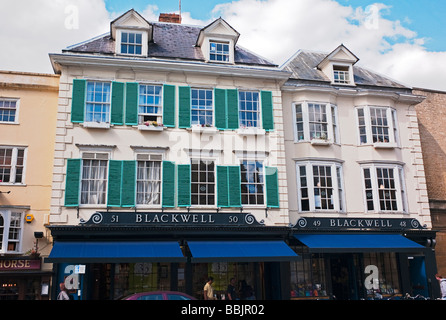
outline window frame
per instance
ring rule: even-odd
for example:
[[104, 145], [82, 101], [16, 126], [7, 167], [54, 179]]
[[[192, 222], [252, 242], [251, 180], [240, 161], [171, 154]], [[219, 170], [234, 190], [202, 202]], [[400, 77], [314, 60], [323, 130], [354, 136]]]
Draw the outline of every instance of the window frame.
[[[120, 30], [119, 35], [120, 33], [120, 37], [118, 45], [119, 50], [119, 54], [133, 56], [143, 56], [144, 52], [144, 32], [133, 30]], [[136, 37], [138, 34], [141, 38], [141, 43], [133, 42], [135, 43], [128, 42], [130, 37], [130, 33], [134, 35], [136, 42]], [[134, 53], [124, 52], [123, 52], [122, 48], [123, 45], [127, 47], [127, 52], [129, 47], [130, 46], [134, 46], [135, 51]], [[127, 34], [127, 42], [123, 42], [123, 34]], [[140, 53], [136, 53], [136, 48], [139, 47], [141, 52]]]
[[[369, 163], [361, 165], [361, 174], [364, 205], [364, 212], [369, 213], [408, 213], [408, 207], [407, 194], [405, 182], [405, 174], [403, 165], [399, 164], [385, 163]], [[384, 185], [382, 189], [378, 184], [378, 177], [377, 170], [380, 169], [393, 170], [393, 177], [395, 188], [395, 198], [397, 210], [386, 210], [381, 209], [380, 190], [386, 190]], [[365, 172], [366, 168], [370, 171], [370, 178], [371, 188], [367, 188]], [[368, 203], [367, 192], [372, 192], [372, 197], [373, 209], [368, 209]]]
[[[20, 254], [22, 251], [23, 238], [24, 228], [24, 210], [8, 209], [5, 210], [0, 210], [0, 218], [3, 218], [3, 225], [0, 225], [0, 228], [3, 232], [0, 233], [1, 240], [0, 243], [0, 254]], [[12, 228], [16, 228], [19, 232], [18, 239], [14, 239], [10, 238], [11, 230]], [[19, 226], [12, 226], [13, 220], [13, 214], [17, 214], [19, 215], [17, 219]], [[11, 242], [16, 244], [16, 250], [8, 250], [9, 245]]]
[[352, 84], [353, 76], [351, 70], [352, 69], [351, 65], [345, 64], [336, 63], [334, 64], [333, 65], [333, 84], [340, 85], [350, 85]]
[[[209, 61], [211, 62], [224, 63], [230, 63], [231, 61], [231, 45], [230, 41], [229, 41], [210, 39], [209, 42]], [[224, 47], [227, 46], [227, 52], [223, 49], [220, 51], [217, 50], [218, 45], [220, 45]], [[214, 52], [213, 53], [212, 46], [215, 45], [216, 51]], [[223, 57], [224, 60], [218, 60], [217, 57]], [[214, 60], [211, 56], [215, 56]]]
[[[337, 105], [329, 102], [305, 101], [301, 101], [299, 102], [293, 102], [293, 121], [294, 141], [295, 143], [306, 142], [310, 142], [314, 144], [321, 142], [325, 142], [328, 144], [339, 144], [340, 142], [338, 115]], [[325, 114], [327, 130], [327, 137], [320, 136], [318, 137], [312, 137], [312, 132], [310, 129], [310, 117], [309, 106], [312, 105], [317, 105], [325, 107]], [[301, 118], [302, 130], [298, 130], [298, 116], [297, 107], [300, 105], [302, 118]], [[311, 121], [317, 124], [324, 123], [321, 121]]]
[[[254, 128], [259, 129], [263, 128], [262, 122], [261, 105], [261, 93], [257, 90], [238, 90], [238, 110], [239, 124], [239, 128], [242, 129]], [[246, 116], [244, 120], [242, 120], [242, 112], [246, 115], [251, 114], [255, 114], [257, 118], [255, 126], [251, 125], [249, 126], [242, 123], [242, 121], [249, 121]], [[245, 110], [242, 110], [243, 101], [246, 103], [252, 103], [257, 105], [257, 110], [248, 110], [245, 103]], [[251, 99], [250, 101], [246, 100], [246, 94], [250, 93], [252, 95], [257, 94], [257, 101]], [[245, 99], [242, 100], [241, 95], [243, 94], [245, 95]]]
[[[243, 159], [240, 159], [240, 185], [241, 207], [266, 207], [267, 204], [266, 199], [267, 194], [266, 193], [266, 187], [265, 168], [266, 164], [263, 159], [258, 159], [247, 158]], [[249, 183], [249, 179], [247, 177], [245, 183], [243, 180], [244, 171], [242, 170], [242, 166], [244, 162], [256, 162], [256, 170], [257, 168], [257, 163], [261, 163], [262, 169], [260, 173], [262, 178], [262, 182]], [[262, 191], [263, 203], [258, 203], [258, 199], [259, 193], [256, 191], [254, 195], [256, 199], [255, 204], [250, 203], [249, 198], [250, 192], [243, 193], [243, 185], [249, 185], [253, 184], [257, 186], [260, 185], [262, 186]], [[248, 203], [243, 202], [244, 197], [245, 193], [247, 195]], [[247, 186], [247, 192], [249, 189]], [[248, 172], [250, 171], [245, 171]]]
[[[163, 153], [148, 152], [146, 153], [140, 152], [136, 154], [136, 165], [135, 188], [135, 206], [139, 208], [161, 208], [162, 204], [162, 198], [163, 192], [162, 188], [163, 182], [163, 164], [164, 158]], [[138, 180], [138, 171], [140, 162], [160, 162], [159, 173], [159, 204], [154, 203], [148, 204], [138, 203], [138, 182], [143, 180]], [[148, 156], [148, 160], [141, 159], [141, 156]], [[161, 159], [152, 159], [152, 157], [158, 157]], [[123, 175], [125, 174], [123, 171]]]
[[[190, 123], [191, 127], [201, 127], [208, 128], [206, 127], [215, 128], [215, 104], [214, 89], [205, 87], [204, 88], [196, 87], [190, 89]], [[209, 100], [207, 96], [208, 92], [212, 93], [211, 94], [211, 106], [205, 106], [205, 109], [201, 109], [200, 108], [200, 102], [198, 105], [194, 105], [193, 102], [195, 100], [199, 101], [204, 99], [200, 99], [200, 91], [206, 91], [204, 101]], [[205, 112], [205, 123], [203, 124], [200, 123], [200, 111]], [[206, 118], [209, 117], [208, 112], [211, 112], [212, 120], [210, 124], [206, 123]], [[198, 117], [198, 123], [194, 123], [194, 112], [198, 112], [197, 113], [196, 117]], [[194, 92], [198, 92], [198, 95], [196, 99], [194, 99]], [[210, 107], [210, 109], [207, 109], [206, 108]]]
[[[191, 207], [217, 207], [217, 201], [218, 197], [217, 190], [217, 162], [215, 158], [209, 157], [190, 157], [191, 183]], [[213, 180], [214, 192], [212, 193], [207, 190], [205, 191], [206, 199], [206, 204], [200, 204], [200, 196], [201, 194], [199, 189], [201, 184], [212, 185], [209, 181], [204, 182], [200, 181], [200, 174], [203, 171], [197, 170], [199, 182], [194, 182], [193, 177], [193, 161], [209, 161], [213, 162]], [[213, 194], [213, 198], [214, 202], [212, 205], [208, 203], [209, 198], [208, 197]], [[193, 193], [193, 186], [194, 184], [198, 185], [198, 193]], [[193, 196], [196, 194], [197, 196], [198, 203], [196, 204], [193, 203]], [[207, 176], [210, 172], [206, 167], [206, 179], [210, 178]], [[200, 162], [197, 167], [200, 169]]]
[[[306, 213], [306, 212], [341, 213], [346, 212], [345, 192], [343, 172], [343, 167], [341, 162], [324, 160], [299, 160], [295, 162], [296, 174], [296, 183], [298, 208], [299, 212]], [[333, 200], [333, 209], [317, 209], [315, 205], [316, 198], [315, 191], [313, 169], [314, 166], [322, 166], [331, 168], [331, 175], [332, 187], [331, 185]], [[301, 181], [300, 167], [305, 167], [305, 174], [307, 194], [309, 205], [308, 210], [303, 210], [302, 201], [303, 198], [302, 191], [305, 187], [302, 186]]]
[[[8, 182], [0, 181], [0, 185], [25, 185], [26, 177], [26, 171], [27, 153], [28, 149], [27, 147], [17, 146], [6, 146], [0, 145], [0, 149], [8, 150], [12, 150], [11, 159], [10, 169], [9, 180]], [[23, 155], [22, 174], [21, 182], [16, 182], [17, 174], [17, 170], [18, 164], [17, 166], [18, 154], [19, 150], [23, 151]]]
[[[81, 162], [80, 175], [79, 180], [80, 178], [79, 189], [80, 187], [79, 194], [79, 207], [107, 207], [108, 193], [109, 171], [109, 167], [111, 158], [110, 153], [105, 151], [83, 151], [81, 157], [82, 161]], [[105, 179], [103, 179], [104, 189], [103, 191], [96, 191], [97, 194], [99, 192], [104, 193], [104, 203], [90, 203], [92, 202], [84, 203], [82, 202], [83, 196], [82, 197], [83, 190], [82, 192], [84, 180], [84, 167], [85, 161], [95, 161], [93, 160], [101, 161], [105, 161], [106, 163], [105, 175]], [[99, 159], [97, 155], [106, 155], [108, 159]], [[90, 190], [88, 190], [88, 200], [92, 197], [90, 194]], [[94, 154], [92, 158], [87, 157], [87, 154]], [[91, 178], [87, 180], [92, 180]]]
[[[399, 130], [397, 115], [397, 110], [390, 106], [366, 105], [362, 106], [356, 106], [355, 109], [356, 117], [357, 139], [357, 144], [360, 146], [368, 145], [372, 145], [376, 148], [391, 148], [400, 147]], [[385, 110], [387, 125], [387, 129], [389, 141], [374, 141], [374, 136], [378, 134], [373, 134], [373, 126], [378, 127], [378, 125], [372, 125], [372, 115], [371, 111], [376, 109]], [[361, 109], [363, 114], [361, 117], [363, 117], [363, 124], [360, 120], [360, 111]], [[365, 128], [365, 132], [361, 132], [361, 127]], [[362, 137], [365, 137], [365, 142], [362, 142]], [[386, 126], [379, 126], [385, 128]]]
[[3, 107], [5, 106], [0, 107], [0, 109], [5, 110], [15, 110], [14, 121], [5, 121], [0, 119], [0, 124], [19, 124], [19, 119], [18, 121], [19, 115], [20, 103], [20, 99], [18, 98], [14, 98], [0, 97], [0, 102], [15, 102], [15, 107], [14, 109], [8, 108]]
[[[83, 126], [86, 127], [110, 127], [111, 121], [111, 111], [112, 89], [112, 82], [110, 81], [103, 80], [87, 79], [85, 86], [85, 110]], [[90, 83], [95, 83], [94, 88], [96, 89], [96, 84], [99, 83], [103, 84], [108, 84], [110, 89], [108, 96], [108, 101], [88, 101], [89, 95], [88, 96], [89, 91], [88, 88]], [[94, 106], [99, 105], [103, 106], [101, 107], [108, 106], [108, 112], [104, 112], [101, 110], [100, 114], [106, 114], [106, 121], [102, 121], [102, 115], [101, 117], [101, 121], [94, 121], [95, 111], [93, 111], [92, 120], [88, 120], [88, 114], [92, 112], [88, 112], [89, 104]], [[102, 95], [104, 95], [104, 91], [102, 89]], [[96, 90], [92, 91], [95, 93]]]
[[[163, 98], [164, 88], [162, 84], [143, 83], [139, 83], [138, 86], [138, 125], [153, 125], [153, 122], [157, 122], [157, 126], [163, 125]], [[141, 101], [141, 86], [150, 87], [160, 87], [159, 98], [159, 105], [152, 104], [154, 105], [147, 105], [142, 106]], [[149, 107], [158, 108], [158, 113], [144, 113], [140, 111], [142, 107]], [[155, 117], [156, 115], [157, 121], [150, 120], [144, 121], [144, 116], [151, 116]], [[153, 96], [155, 100], [158, 95], [154, 94]], [[146, 94], [144, 95], [147, 97], [150, 95]]]

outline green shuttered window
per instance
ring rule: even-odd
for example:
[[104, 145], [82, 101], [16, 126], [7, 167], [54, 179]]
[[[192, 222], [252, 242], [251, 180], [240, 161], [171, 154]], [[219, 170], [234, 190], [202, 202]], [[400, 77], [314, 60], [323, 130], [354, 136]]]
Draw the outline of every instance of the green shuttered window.
[[79, 206], [80, 182], [81, 167], [82, 163], [82, 159], [68, 159], [67, 162], [66, 180], [65, 193], [65, 206], [68, 207]]
[[189, 165], [177, 165], [177, 169], [178, 191], [178, 207], [183, 207], [192, 205], [191, 204], [191, 166]]
[[238, 90], [236, 89], [228, 89], [227, 91], [226, 89], [227, 99], [227, 127], [225, 128], [229, 129], [234, 130], [239, 128], [239, 116], [238, 95]]
[[163, 177], [162, 178], [162, 188], [163, 192], [162, 195], [162, 207], [175, 207], [175, 163], [168, 161], [163, 161], [162, 166], [163, 166], [162, 173]]
[[112, 82], [112, 87], [111, 110], [111, 123], [117, 125], [123, 125], [123, 116], [124, 100], [125, 92], [124, 87], [125, 89], [125, 84], [121, 82]]
[[217, 166], [217, 207], [241, 207], [241, 195], [240, 172], [240, 166]]
[[272, 92], [270, 91], [261, 91], [262, 114], [262, 118], [263, 128], [267, 131], [274, 130], [273, 109]]
[[85, 106], [86, 96], [86, 80], [82, 79], [73, 79], [72, 99], [71, 122], [76, 123], [80, 123], [84, 121]]
[[126, 82], [126, 94], [125, 117], [125, 124], [128, 125], [138, 125], [138, 99], [139, 95], [138, 90], [139, 90], [138, 83], [132, 83], [128, 82], [127, 84]]
[[123, 173], [121, 183], [121, 207], [135, 207], [136, 172], [136, 161], [122, 161], [122, 171]]
[[167, 127], [175, 127], [175, 86], [171, 85], [164, 85], [163, 88], [163, 125]]
[[191, 88], [189, 87], [179, 87], [179, 128], [189, 128], [191, 125]]
[[280, 207], [279, 206], [279, 201], [278, 178], [278, 169], [275, 167], [265, 167], [265, 173], [266, 191], [267, 207], [276, 208]]
[[107, 206], [116, 207], [120, 207], [121, 201], [121, 191], [122, 169], [122, 161], [110, 160], [109, 161], [108, 177], [107, 198]]
[[214, 94], [215, 116], [215, 125], [219, 130], [223, 130], [227, 128], [227, 111], [226, 94], [226, 90], [222, 89], [219, 89], [215, 88], [214, 90]]

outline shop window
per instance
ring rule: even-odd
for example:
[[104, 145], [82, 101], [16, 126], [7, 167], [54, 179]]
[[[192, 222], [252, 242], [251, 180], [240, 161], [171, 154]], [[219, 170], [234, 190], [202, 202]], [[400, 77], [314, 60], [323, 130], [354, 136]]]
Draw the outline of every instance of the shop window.
[[293, 249], [297, 252], [303, 252], [299, 254], [302, 258], [302, 260], [291, 262], [290, 266], [291, 272], [291, 299], [328, 299], [325, 265], [324, 260], [320, 254], [314, 254], [304, 253], [304, 247], [298, 247]]
[[364, 283], [368, 299], [386, 298], [402, 296], [401, 293], [399, 278], [398, 267], [396, 255], [393, 251], [389, 253], [364, 253], [363, 259], [364, 267], [364, 274], [365, 276]]

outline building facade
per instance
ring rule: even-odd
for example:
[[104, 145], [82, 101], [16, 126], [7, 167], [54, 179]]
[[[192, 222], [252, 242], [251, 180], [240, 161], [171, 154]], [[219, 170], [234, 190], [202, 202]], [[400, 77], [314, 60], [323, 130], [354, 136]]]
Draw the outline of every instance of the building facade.
[[423, 159], [426, 175], [427, 188], [433, 228], [437, 230], [436, 245], [436, 252], [438, 271], [442, 275], [446, 274], [446, 240], [445, 236], [446, 228], [445, 212], [446, 208], [446, 191], [444, 173], [446, 171], [444, 150], [446, 146], [443, 138], [445, 130], [442, 120], [444, 111], [443, 107], [446, 102], [446, 93], [444, 92], [424, 89], [415, 87], [412, 93], [426, 97], [424, 101], [416, 106], [416, 110], [420, 129], [421, 146], [423, 151]]
[[291, 296], [296, 299], [321, 298], [353, 299], [400, 298], [406, 294], [439, 297], [438, 285], [435, 279], [436, 264], [434, 251], [435, 235], [432, 227], [420, 138], [415, 106], [424, 99], [401, 84], [356, 65], [358, 59], [344, 44], [329, 53], [298, 51], [282, 68], [292, 74], [283, 87], [283, 108], [290, 222], [293, 228], [295, 250], [301, 255], [303, 261], [291, 262]]
[[59, 82], [59, 75], [0, 71], [0, 300], [25, 300], [48, 299], [52, 268], [51, 264], [44, 263], [40, 257], [49, 254], [51, 247], [50, 233], [44, 226], [48, 222], [50, 206], [52, 175], [52, 166], [54, 150], [56, 116]]
[[218, 19], [204, 28], [164, 22], [148, 22], [133, 9], [111, 22], [109, 33], [64, 50], [61, 54], [49, 54], [56, 73], [60, 74], [59, 103], [49, 229], [54, 239], [52, 251], [46, 261], [54, 263], [53, 299], [57, 293], [58, 284], [63, 282], [75, 299], [116, 299], [135, 292], [158, 290], [179, 290], [200, 298], [208, 277], [213, 276], [216, 296], [223, 299], [230, 277], [236, 277], [240, 286], [251, 286], [257, 298], [279, 299], [289, 295], [287, 276], [290, 262], [298, 256], [287, 244], [289, 222], [282, 115], [281, 87], [290, 74], [270, 62], [238, 46], [239, 33], [222, 19]]

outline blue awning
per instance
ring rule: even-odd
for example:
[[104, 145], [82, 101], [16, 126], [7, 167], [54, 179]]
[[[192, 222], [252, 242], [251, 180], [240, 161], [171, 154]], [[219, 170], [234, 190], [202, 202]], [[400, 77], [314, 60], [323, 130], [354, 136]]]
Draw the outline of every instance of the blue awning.
[[309, 248], [311, 252], [387, 252], [418, 251], [425, 248], [425, 247], [398, 234], [300, 234], [295, 236], [297, 239]]
[[222, 261], [235, 262], [255, 262], [278, 261], [291, 261], [299, 258], [297, 254], [283, 241], [188, 241], [188, 246], [192, 255], [191, 262], [218, 262]]
[[94, 241], [90, 242], [74, 242], [56, 241], [48, 258], [45, 259], [45, 262], [59, 263], [63, 262], [76, 263], [114, 263], [137, 262], [185, 262], [186, 258], [183, 255], [178, 242], [170, 241], [160, 241], [156, 242], [152, 241], [142, 242], [141, 241], [135, 242], [128, 241], [118, 242]]

